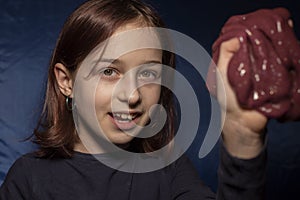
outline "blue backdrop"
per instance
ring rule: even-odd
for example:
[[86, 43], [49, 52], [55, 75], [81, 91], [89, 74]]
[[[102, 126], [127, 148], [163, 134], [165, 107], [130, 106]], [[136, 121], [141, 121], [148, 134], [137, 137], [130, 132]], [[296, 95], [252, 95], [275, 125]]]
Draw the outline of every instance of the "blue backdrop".
[[[17, 157], [36, 148], [29, 142], [22, 141], [31, 134], [41, 110], [44, 92], [47, 67], [56, 39], [65, 19], [83, 0], [49, 0], [45, 1], [27, 0], [16, 0], [12, 1], [0, 0], [0, 92], [1, 96], [0, 101], [0, 185], [3, 180], [8, 169]], [[298, 38], [300, 34], [300, 4], [293, 0], [277, 1], [266, 0], [262, 1], [257, 0], [247, 1], [229, 0], [221, 2], [214, 0], [203, 2], [198, 1], [148, 0], [162, 16], [169, 28], [175, 29], [188, 35], [196, 40], [210, 52], [211, 45], [216, 38], [222, 26], [230, 16], [252, 11], [259, 8], [270, 8], [281, 6], [288, 8], [292, 14]], [[282, 124], [275, 121], [270, 121], [268, 128], [268, 191], [269, 199], [286, 199], [297, 194], [300, 189], [300, 150], [300, 122], [294, 122]], [[218, 151], [217, 146], [206, 158], [200, 159], [197, 156], [206, 128], [200, 128], [197, 137], [188, 152], [199, 172], [202, 179], [215, 190], [217, 181]], [[187, 73], [187, 77], [198, 91], [202, 91], [204, 86], [199, 76], [191, 75], [195, 73]], [[185, 65], [184, 61], [180, 61], [179, 70]]]

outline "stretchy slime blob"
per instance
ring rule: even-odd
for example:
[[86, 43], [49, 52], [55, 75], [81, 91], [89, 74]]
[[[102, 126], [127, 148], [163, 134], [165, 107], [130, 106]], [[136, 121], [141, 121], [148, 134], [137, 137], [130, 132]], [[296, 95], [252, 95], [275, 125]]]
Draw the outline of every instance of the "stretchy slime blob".
[[[232, 38], [237, 37], [240, 42], [240, 48], [233, 56], [229, 63], [228, 70], [228, 76], [229, 82], [235, 93], [240, 106], [247, 109], [255, 109], [269, 118], [275, 118], [281, 121], [300, 120], [300, 44], [294, 33], [288, 10], [281, 8], [277, 8], [272, 10], [266, 9], [259, 10], [245, 15], [232, 16], [226, 23], [222, 29], [220, 36], [213, 45], [213, 60], [217, 64], [221, 43]], [[208, 88], [213, 95], [216, 95], [216, 91], [215, 68], [211, 65], [208, 72], [207, 83]]]

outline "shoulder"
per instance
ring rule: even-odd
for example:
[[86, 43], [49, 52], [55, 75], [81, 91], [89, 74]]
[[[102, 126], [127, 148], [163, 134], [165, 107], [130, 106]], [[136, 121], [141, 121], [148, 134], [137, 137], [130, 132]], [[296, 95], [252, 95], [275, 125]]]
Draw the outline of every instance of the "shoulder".
[[34, 169], [32, 167], [31, 169], [32, 161], [36, 159], [33, 154], [26, 154], [17, 159], [10, 168], [0, 189], [0, 199], [24, 199], [24, 197], [28, 197], [25, 199], [30, 199], [31, 192], [31, 175]]
[[[35, 153], [29, 153], [22, 156], [16, 160], [10, 168], [1, 187], [0, 192], [0, 200], [3, 195], [9, 195], [12, 193], [9, 191], [14, 191], [15, 194], [23, 195], [28, 194], [28, 195], [32, 194], [33, 188], [37, 186], [37, 184], [41, 183], [41, 180], [47, 179], [51, 175], [50, 170], [55, 166], [61, 166], [56, 163], [61, 162], [64, 159], [51, 159], [41, 158], [37, 157]], [[13, 197], [5, 199], [14, 199]]]
[[52, 163], [50, 159], [41, 158], [37, 157], [35, 153], [33, 151], [32, 153], [28, 153], [23, 155], [16, 160], [10, 168], [7, 174], [6, 179], [9, 179], [10, 181], [15, 180], [22, 181], [28, 181], [33, 178], [32, 177], [33, 175], [38, 174], [46, 168]]
[[34, 153], [29, 153], [27, 154], [26, 154], [17, 159], [10, 168], [7, 174], [6, 179], [14, 179], [18, 178], [18, 179], [25, 176], [25, 174], [29, 174], [32, 169], [31, 166], [37, 158], [34, 155]]
[[46, 160], [41, 158], [40, 158], [35, 155], [35, 153], [31, 152], [33, 153], [28, 153], [23, 155], [16, 160], [13, 164], [11, 168], [18, 168], [22, 167], [22, 169], [27, 169], [31, 167], [35, 164], [41, 160]]
[[24, 155], [23, 155], [16, 160], [11, 167], [9, 171], [14, 170], [20, 168], [24, 169], [28, 168], [29, 163], [35, 159], [34, 153], [29, 153]]
[[166, 168], [171, 174], [173, 182], [174, 181], [179, 178], [188, 178], [186, 177], [193, 178], [199, 178], [198, 173], [192, 162], [187, 155], [183, 154], [175, 161], [172, 164]]
[[191, 161], [187, 155], [184, 154], [178, 158], [174, 163], [174, 166], [176, 170], [181, 170], [196, 171], [195, 167], [194, 166]]
[[200, 178], [196, 169], [192, 163], [192, 162], [184, 153], [173, 165], [174, 167], [172, 181], [172, 197], [173, 199], [177, 198], [184, 199], [213, 199], [215, 198], [215, 194], [210, 190]]

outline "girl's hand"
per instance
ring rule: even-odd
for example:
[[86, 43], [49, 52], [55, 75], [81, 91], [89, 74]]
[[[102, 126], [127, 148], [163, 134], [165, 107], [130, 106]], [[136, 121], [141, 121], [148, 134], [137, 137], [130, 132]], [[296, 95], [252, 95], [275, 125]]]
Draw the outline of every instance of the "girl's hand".
[[226, 41], [221, 44], [219, 57], [217, 65], [219, 70], [220, 74], [217, 73], [217, 89], [218, 88], [218, 84], [224, 84], [225, 92], [225, 101], [224, 101], [221, 89], [218, 89], [217, 90], [217, 97], [222, 109], [222, 118], [224, 121], [223, 134], [223, 138], [224, 144], [229, 153], [233, 156], [243, 159], [249, 159], [257, 156], [260, 152], [263, 146], [264, 142], [263, 138], [264, 138], [265, 127], [267, 122], [267, 118], [263, 115], [255, 110], [247, 110], [240, 107], [237, 101], [236, 96], [231, 87], [228, 81], [227, 74], [228, 64], [234, 53], [239, 49], [240, 45], [239, 41], [236, 37]]

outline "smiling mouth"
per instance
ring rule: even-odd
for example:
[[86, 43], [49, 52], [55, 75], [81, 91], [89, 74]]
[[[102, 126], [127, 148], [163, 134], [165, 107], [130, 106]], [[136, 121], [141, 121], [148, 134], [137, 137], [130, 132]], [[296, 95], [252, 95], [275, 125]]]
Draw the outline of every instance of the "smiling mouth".
[[134, 120], [142, 114], [140, 113], [126, 113], [119, 112], [115, 113], [109, 113], [111, 116], [112, 117], [116, 120], [122, 122], [129, 122], [133, 120]]
[[136, 127], [136, 123], [138, 119], [142, 114], [141, 112], [134, 112], [130, 113], [120, 112], [111, 113], [111, 112], [107, 114], [109, 114], [113, 122], [119, 129], [126, 130], [131, 129], [135, 127]]
[[122, 112], [113, 112], [115, 113], [110, 112], [108, 113], [116, 125], [120, 127], [118, 128], [123, 128], [119, 126], [121, 125], [119, 124], [129, 124], [127, 123], [133, 124], [131, 123], [135, 124], [136, 120], [143, 114], [140, 112], [132, 112], [130, 113], [126, 112], [128, 113]]

